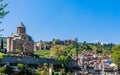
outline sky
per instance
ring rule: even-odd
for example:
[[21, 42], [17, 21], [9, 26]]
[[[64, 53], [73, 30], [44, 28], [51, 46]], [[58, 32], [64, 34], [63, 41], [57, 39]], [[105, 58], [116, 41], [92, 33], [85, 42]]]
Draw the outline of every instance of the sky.
[[0, 33], [2, 33], [2, 36], [7, 37], [11, 35], [11, 33], [16, 33], [16, 28], [22, 21], [24, 25], [25, 25], [27, 30], [27, 34], [31, 36], [32, 37], [34, 41], [44, 40], [45, 41], [49, 41], [53, 39], [53, 38], [65, 40], [66, 39], [70, 39], [78, 37], [78, 40], [81, 42], [85, 41], [90, 42], [94, 42], [97, 40], [102, 42], [115, 43], [120, 43], [120, 0], [6, 0], [10, 2], [9, 3], [8, 7], [6, 8], [10, 13], [6, 15], [4, 19], [2, 20], [3, 22], [0, 26], [2, 28], [4, 28], [4, 31]]

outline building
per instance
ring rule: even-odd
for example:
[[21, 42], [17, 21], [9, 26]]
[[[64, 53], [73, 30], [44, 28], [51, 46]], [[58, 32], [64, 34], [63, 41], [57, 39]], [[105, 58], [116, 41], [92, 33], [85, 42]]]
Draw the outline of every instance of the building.
[[26, 28], [23, 23], [19, 23], [21, 24], [17, 27], [17, 31], [14, 35], [13, 32], [10, 37], [7, 38], [7, 52], [14, 53], [16, 53], [16, 49], [22, 50], [20, 51], [24, 54], [29, 54], [33, 52], [34, 44], [33, 40], [32, 39], [29, 35], [26, 34]]
[[34, 50], [50, 50], [50, 48], [56, 45], [64, 45], [69, 47], [71, 45], [75, 45], [76, 43], [76, 39], [63, 40], [57, 39], [53, 39], [50, 41], [43, 41], [41, 40], [35, 43], [34, 48]]

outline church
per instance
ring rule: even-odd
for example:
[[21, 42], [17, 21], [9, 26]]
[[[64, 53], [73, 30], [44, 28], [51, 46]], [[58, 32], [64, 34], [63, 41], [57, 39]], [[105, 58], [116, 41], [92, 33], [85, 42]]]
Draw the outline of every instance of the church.
[[26, 32], [26, 28], [23, 23], [19, 23], [21, 24], [19, 26], [18, 24], [17, 31], [14, 35], [13, 32], [10, 37], [7, 38], [7, 52], [10, 53], [16, 53], [16, 50], [20, 50], [20, 52], [22, 52], [24, 54], [29, 54], [33, 53], [34, 45], [34, 43], [31, 37], [32, 36], [27, 35]]

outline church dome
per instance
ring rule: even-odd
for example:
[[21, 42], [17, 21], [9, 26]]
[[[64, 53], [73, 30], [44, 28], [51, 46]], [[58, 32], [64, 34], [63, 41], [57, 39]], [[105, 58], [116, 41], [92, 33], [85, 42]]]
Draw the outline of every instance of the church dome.
[[22, 21], [18, 27], [26, 28], [25, 27], [23, 23]]
[[26, 34], [26, 29], [23, 23], [21, 22], [19, 26], [17, 28], [17, 32], [18, 34], [22, 34], [22, 33]]

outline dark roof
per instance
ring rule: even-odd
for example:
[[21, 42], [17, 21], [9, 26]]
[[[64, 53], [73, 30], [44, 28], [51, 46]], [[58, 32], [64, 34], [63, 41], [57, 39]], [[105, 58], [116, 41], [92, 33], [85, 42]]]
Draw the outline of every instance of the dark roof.
[[24, 24], [23, 23], [22, 21], [18, 27], [22, 27], [25, 28]]

